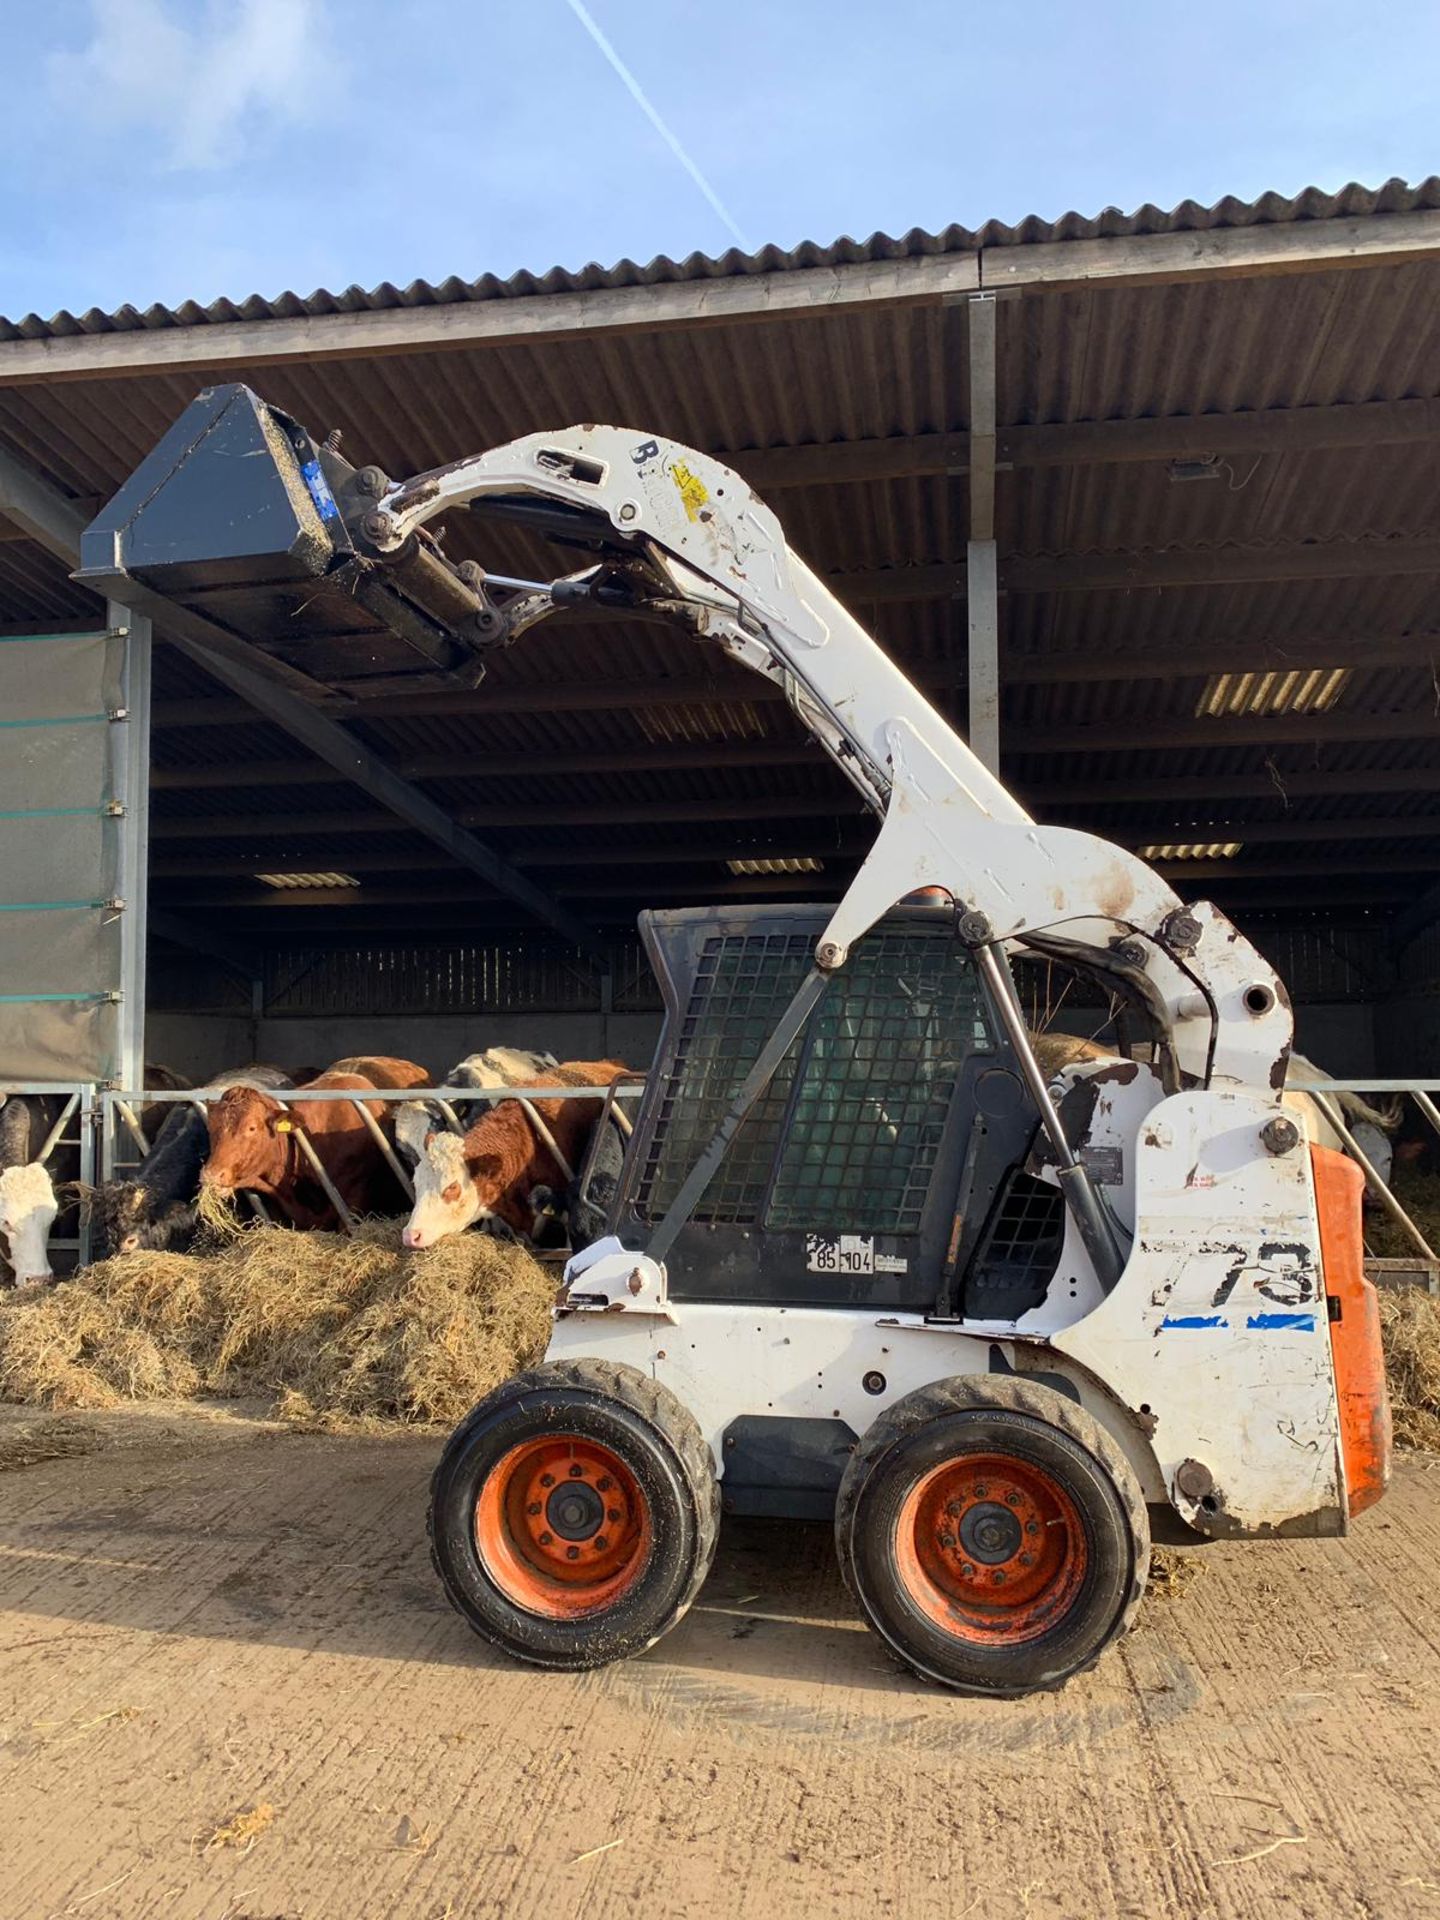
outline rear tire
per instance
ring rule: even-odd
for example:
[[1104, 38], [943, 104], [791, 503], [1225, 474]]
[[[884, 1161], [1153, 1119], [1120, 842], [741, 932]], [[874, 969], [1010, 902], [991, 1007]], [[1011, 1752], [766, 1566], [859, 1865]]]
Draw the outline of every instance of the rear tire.
[[521, 1374], [482, 1401], [449, 1439], [432, 1480], [429, 1522], [432, 1559], [451, 1602], [478, 1633], [511, 1656], [549, 1668], [583, 1669], [639, 1654], [670, 1629], [689, 1608], [710, 1569], [718, 1535], [721, 1502], [711, 1454], [693, 1417], [675, 1395], [630, 1366], [583, 1359], [549, 1364]]
[[842, 1574], [874, 1631], [918, 1675], [961, 1691], [1003, 1697], [1059, 1687], [1129, 1629], [1144, 1590], [1150, 1546], [1148, 1516], [1137, 1480], [1115, 1442], [1091, 1416], [1055, 1391], [1012, 1376], [978, 1376], [933, 1383], [896, 1403], [866, 1431], [846, 1471], [837, 1500], [836, 1541]]

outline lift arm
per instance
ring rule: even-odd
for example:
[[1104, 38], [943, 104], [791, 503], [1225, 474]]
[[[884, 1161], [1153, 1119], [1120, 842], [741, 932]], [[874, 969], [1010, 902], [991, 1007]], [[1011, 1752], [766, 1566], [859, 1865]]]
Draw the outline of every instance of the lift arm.
[[816, 947], [821, 968], [840, 967], [854, 942], [908, 892], [931, 885], [949, 890], [961, 909], [961, 935], [978, 947], [1017, 940], [1098, 963], [1143, 992], [1187, 1070], [1205, 1082], [1253, 1087], [1279, 1097], [1291, 1040], [1291, 1014], [1282, 985], [1252, 945], [1208, 902], [1188, 907], [1143, 860], [1095, 835], [1037, 824], [786, 542], [777, 518], [736, 474], [711, 457], [659, 437], [602, 425], [528, 437], [383, 489], [363, 517], [359, 538], [378, 559], [404, 557], [427, 522], [457, 507], [491, 505], [520, 518], [526, 501], [569, 516], [607, 555], [604, 565], [553, 583], [487, 582], [525, 592], [523, 625], [592, 595], [617, 594], [625, 581], [649, 596], [648, 611], [672, 613], [738, 661], [781, 686], [792, 708], [883, 820], [878, 839]]

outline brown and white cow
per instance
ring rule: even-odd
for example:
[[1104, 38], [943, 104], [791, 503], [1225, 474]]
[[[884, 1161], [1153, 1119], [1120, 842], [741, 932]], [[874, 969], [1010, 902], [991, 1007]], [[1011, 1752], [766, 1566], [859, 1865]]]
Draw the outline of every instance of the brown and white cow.
[[[303, 1130], [345, 1206], [353, 1213], [399, 1212], [406, 1198], [376, 1141], [350, 1101], [305, 1101], [306, 1087], [298, 1088], [287, 1113], [271, 1095], [252, 1087], [230, 1087], [208, 1113], [210, 1152], [201, 1173], [201, 1185], [227, 1196], [237, 1191], [253, 1191], [270, 1198], [297, 1228], [333, 1229], [341, 1223], [296, 1137], [296, 1128]], [[378, 1087], [409, 1088], [431, 1084], [426, 1070], [412, 1062], [385, 1057], [340, 1062], [308, 1084], [309, 1090], [367, 1091]], [[393, 1134], [391, 1103], [370, 1101], [363, 1103], [387, 1135]]]
[[[422, 1249], [481, 1220], [518, 1234], [528, 1234], [533, 1223], [532, 1192], [538, 1185], [561, 1191], [569, 1184], [566, 1172], [537, 1131], [525, 1104], [505, 1099], [476, 1121], [463, 1138], [435, 1128], [422, 1103], [407, 1103], [397, 1124], [401, 1141], [417, 1156], [414, 1176], [415, 1202], [402, 1236], [406, 1248]], [[600, 1100], [538, 1100], [533, 1106], [572, 1169], [577, 1168], [602, 1107]], [[532, 1079], [535, 1086], [594, 1086], [602, 1089], [632, 1072], [622, 1062], [570, 1062]]]

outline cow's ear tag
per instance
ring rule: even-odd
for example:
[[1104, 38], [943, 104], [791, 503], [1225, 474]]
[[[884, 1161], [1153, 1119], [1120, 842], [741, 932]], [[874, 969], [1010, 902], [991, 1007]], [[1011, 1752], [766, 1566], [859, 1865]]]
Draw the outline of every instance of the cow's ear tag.
[[274, 1130], [278, 1133], [288, 1133], [293, 1131], [293, 1123], [289, 1118], [281, 1117], [273, 1122]]

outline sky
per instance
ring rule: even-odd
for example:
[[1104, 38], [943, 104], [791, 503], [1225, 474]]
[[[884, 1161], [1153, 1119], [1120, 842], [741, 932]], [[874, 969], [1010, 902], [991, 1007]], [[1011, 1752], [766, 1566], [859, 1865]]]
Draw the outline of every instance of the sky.
[[0, 8], [6, 56], [4, 192], [0, 196], [0, 312], [10, 317], [229, 297], [564, 267], [814, 240], [1120, 208], [1422, 177], [1440, 169], [1440, 7], [1435, 0], [1390, 0], [1385, 7], [1282, 0], [989, 0], [350, 0], [11, 0]]

